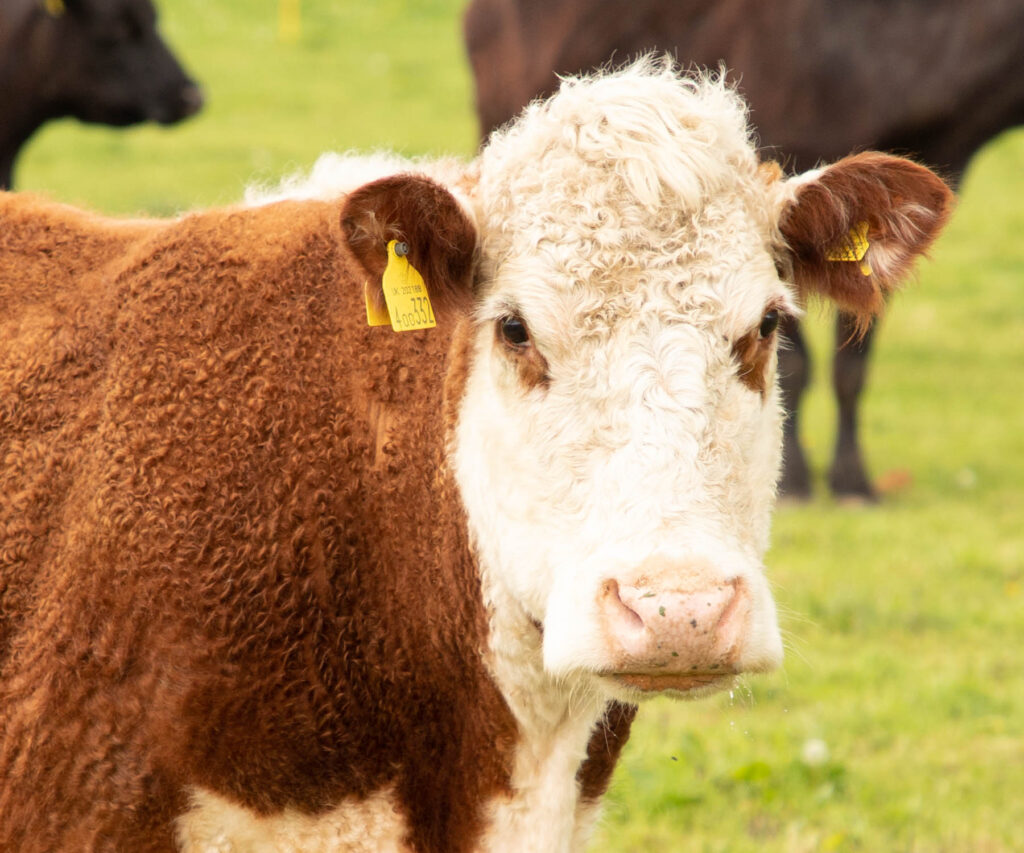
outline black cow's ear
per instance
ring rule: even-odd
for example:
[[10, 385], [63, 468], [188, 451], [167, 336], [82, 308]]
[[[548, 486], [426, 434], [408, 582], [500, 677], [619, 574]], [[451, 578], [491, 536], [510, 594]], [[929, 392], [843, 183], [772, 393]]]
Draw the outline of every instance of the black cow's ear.
[[814, 293], [831, 299], [841, 308], [856, 317], [862, 328], [883, 309], [885, 296], [908, 277], [917, 258], [925, 253], [947, 222], [953, 206], [953, 194], [949, 187], [929, 169], [906, 159], [874, 152], [868, 152], [847, 157], [828, 167], [793, 177], [794, 199], [782, 212], [779, 228], [788, 246], [795, 284], [804, 296]]
[[406, 244], [409, 262], [422, 275], [434, 309], [443, 312], [467, 309], [471, 301], [477, 233], [472, 221], [454, 196], [440, 184], [424, 176], [412, 174], [399, 174], [368, 183], [351, 193], [345, 201], [341, 215], [342, 228], [352, 254], [365, 272], [371, 296], [383, 310], [384, 303], [381, 282], [388, 258], [387, 246], [392, 239]]

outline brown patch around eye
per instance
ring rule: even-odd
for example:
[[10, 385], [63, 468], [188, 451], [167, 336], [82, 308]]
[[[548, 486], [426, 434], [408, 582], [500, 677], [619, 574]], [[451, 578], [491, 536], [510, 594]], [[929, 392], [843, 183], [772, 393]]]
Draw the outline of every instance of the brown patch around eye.
[[770, 307], [756, 326], [733, 343], [732, 352], [738, 366], [737, 371], [738, 378], [748, 388], [765, 396], [769, 385], [768, 365], [777, 345], [776, 325], [781, 313], [778, 308]]
[[545, 387], [549, 384], [548, 365], [546, 360], [537, 350], [522, 319], [516, 316], [507, 316], [499, 319], [496, 324], [496, 343], [503, 353], [514, 365], [518, 373], [520, 382], [527, 388]]

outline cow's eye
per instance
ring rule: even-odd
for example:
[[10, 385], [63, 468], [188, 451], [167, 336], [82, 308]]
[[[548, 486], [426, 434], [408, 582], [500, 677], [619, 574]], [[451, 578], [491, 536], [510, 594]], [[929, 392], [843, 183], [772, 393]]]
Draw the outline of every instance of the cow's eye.
[[523, 321], [519, 317], [513, 316], [507, 316], [501, 318], [498, 322], [499, 331], [502, 341], [511, 347], [519, 349], [528, 346], [530, 342], [530, 335]]
[[762, 339], [770, 336], [777, 329], [780, 318], [778, 309], [770, 309], [765, 314], [762, 319], [759, 329], [759, 334]]
[[547, 361], [534, 344], [528, 328], [520, 316], [514, 313], [510, 313], [497, 319], [495, 327], [496, 344], [500, 345], [506, 362], [513, 367], [523, 387], [530, 390], [543, 389], [547, 387], [550, 381]]

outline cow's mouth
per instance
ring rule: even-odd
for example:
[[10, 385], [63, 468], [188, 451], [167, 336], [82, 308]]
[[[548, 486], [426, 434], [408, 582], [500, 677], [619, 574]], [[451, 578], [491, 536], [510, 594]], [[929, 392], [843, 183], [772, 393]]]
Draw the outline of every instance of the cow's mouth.
[[689, 672], [691, 673], [616, 673], [610, 677], [619, 683], [644, 693], [657, 693], [667, 691], [685, 693], [712, 688], [723, 687], [732, 681], [733, 673]]

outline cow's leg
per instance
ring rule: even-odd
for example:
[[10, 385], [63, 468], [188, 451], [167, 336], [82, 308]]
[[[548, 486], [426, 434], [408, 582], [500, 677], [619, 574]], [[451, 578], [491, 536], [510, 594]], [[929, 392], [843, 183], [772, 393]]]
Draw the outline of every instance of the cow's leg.
[[783, 468], [779, 486], [779, 495], [797, 499], [808, 499], [811, 493], [810, 474], [798, 433], [798, 412], [800, 400], [810, 378], [810, 365], [809, 354], [797, 319], [784, 316], [780, 329], [783, 339], [779, 348], [779, 365], [778, 370], [785, 416], [783, 431]]
[[836, 322], [836, 352], [833, 364], [833, 384], [838, 406], [838, 432], [833, 461], [828, 477], [830, 487], [835, 496], [859, 498], [872, 501], [876, 499], [876, 494], [866, 473], [858, 438], [858, 404], [866, 377], [868, 358], [874, 333], [874, 323], [870, 326], [863, 336], [859, 338], [853, 318], [839, 311]]

